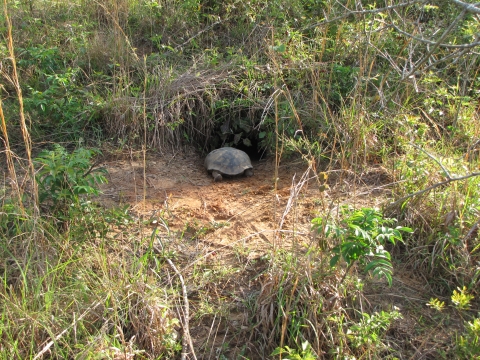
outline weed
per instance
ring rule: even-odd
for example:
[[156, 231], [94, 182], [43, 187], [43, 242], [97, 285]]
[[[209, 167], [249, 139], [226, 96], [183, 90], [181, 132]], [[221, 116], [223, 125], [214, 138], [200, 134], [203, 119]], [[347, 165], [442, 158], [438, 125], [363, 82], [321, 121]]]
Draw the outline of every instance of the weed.
[[466, 322], [465, 327], [466, 328], [464, 334], [459, 336], [457, 340], [457, 354], [464, 358], [475, 359], [480, 359], [480, 317], [476, 317], [472, 321]]
[[47, 204], [52, 212], [56, 212], [65, 213], [70, 206], [75, 206], [79, 204], [81, 195], [98, 195], [99, 191], [97, 186], [107, 181], [105, 177], [106, 169], [94, 169], [90, 159], [95, 155], [99, 154], [99, 150], [79, 148], [70, 154], [62, 146], [55, 144], [53, 150], [42, 152], [35, 160], [39, 169], [36, 176], [39, 187], [39, 201], [43, 204]]
[[[464, 327], [462, 332], [457, 332], [455, 336], [455, 346], [453, 350], [456, 356], [467, 359], [480, 359], [480, 317], [475, 317], [468, 313], [474, 296], [468, 293], [466, 287], [465, 287], [452, 291], [451, 300], [454, 308], [468, 318], [470, 318], [470, 321], [464, 321]], [[444, 308], [444, 303], [439, 301], [438, 299], [432, 299], [427, 305], [432, 307], [441, 312]]]
[[130, 223], [131, 219], [128, 213], [128, 206], [123, 208], [106, 210], [91, 201], [92, 197], [99, 194], [98, 186], [106, 181], [106, 169], [95, 169], [91, 161], [92, 157], [99, 154], [98, 150], [80, 148], [69, 154], [62, 146], [55, 145], [54, 150], [42, 152], [35, 160], [38, 170], [36, 175], [39, 188], [39, 201], [49, 215], [53, 215], [58, 224], [65, 230], [70, 227], [69, 237], [80, 239], [84, 239], [86, 236], [104, 238], [112, 225], [119, 226], [124, 226]]
[[365, 271], [372, 271], [373, 275], [380, 277], [384, 276], [391, 286], [393, 271], [390, 254], [384, 247], [387, 241], [395, 245], [396, 241], [403, 241], [401, 232], [413, 232], [410, 228], [398, 226], [394, 228], [391, 227], [397, 220], [384, 218], [378, 210], [370, 208], [365, 208], [353, 211], [346, 207], [341, 210], [345, 217], [340, 224], [325, 222], [323, 218], [316, 218], [312, 220], [313, 228], [319, 233], [323, 235], [327, 238], [332, 237], [336, 244], [331, 251], [335, 254], [330, 261], [330, 266], [335, 267], [341, 258], [348, 264], [343, 277], [343, 280], [353, 265], [357, 262], [365, 266]]
[[379, 313], [375, 313], [371, 315], [366, 313], [362, 313], [362, 318], [359, 323], [349, 326], [347, 333], [348, 338], [350, 339], [351, 343], [354, 348], [364, 348], [365, 353], [378, 352], [381, 345], [382, 334], [383, 334], [387, 331], [393, 321], [402, 318], [402, 315], [396, 310], [388, 312], [382, 311]]
[[429, 302], [428, 301], [427, 306], [431, 307], [437, 310], [438, 311], [442, 311], [445, 307], [445, 302], [439, 300], [435, 298], [431, 298]]
[[312, 351], [310, 345], [307, 340], [301, 344], [301, 349], [299, 350], [293, 349], [287, 346], [280, 348], [275, 349], [271, 356], [280, 355], [282, 359], [289, 360], [313, 360], [318, 359]]
[[459, 291], [454, 290], [452, 295], [451, 298], [452, 302], [454, 305], [458, 310], [467, 310], [471, 307], [471, 302], [474, 298], [474, 296], [468, 293], [466, 288], [465, 285], [462, 289], [458, 289]]

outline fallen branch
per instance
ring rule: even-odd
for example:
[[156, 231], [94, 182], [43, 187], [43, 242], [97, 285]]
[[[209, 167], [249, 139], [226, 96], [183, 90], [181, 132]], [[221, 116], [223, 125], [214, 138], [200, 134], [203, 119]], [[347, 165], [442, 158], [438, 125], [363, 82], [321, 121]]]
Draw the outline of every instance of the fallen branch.
[[478, 7], [480, 4], [480, 3], [476, 3], [474, 4], [470, 3], [466, 3], [458, 0], [450, 0], [453, 2], [457, 5], [461, 7], [466, 11], [471, 13], [480, 14], [480, 8]]
[[81, 320], [91, 311], [101, 304], [105, 300], [101, 300], [91, 306], [72, 323], [52, 340], [47, 343], [39, 353], [37, 353], [33, 359], [34, 360], [38, 359], [44, 355], [50, 348], [57, 341], [68, 331]]
[[480, 226], [480, 217], [470, 229], [463, 239], [463, 243], [465, 244], [475, 233], [479, 228]]
[[325, 18], [323, 21], [310, 25], [307, 27], [303, 28], [303, 30], [307, 30], [311, 28], [328, 24], [339, 20], [344, 19], [353, 15], [361, 15], [374, 14], [383, 12], [391, 10], [405, 7], [413, 5], [415, 3], [420, 3], [424, 0], [417, 0], [413, 1], [408, 1], [403, 3], [387, 6], [386, 7], [367, 10], [361, 9], [363, 10], [351, 10], [345, 7], [346, 13], [337, 17], [329, 19]]
[[452, 33], [455, 27], [467, 14], [467, 10], [464, 9], [450, 24], [440, 37], [424, 56], [423, 58], [415, 63], [413, 67], [410, 71], [404, 78], [408, 78], [416, 72], [418, 68], [430, 59], [432, 55], [442, 42], [448, 35]]
[[178, 276], [180, 280], [182, 286], [182, 290], [184, 303], [184, 313], [183, 330], [182, 347], [181, 360], [186, 360], [187, 352], [187, 347], [189, 347], [195, 360], [197, 359], [195, 355], [193, 344], [190, 336], [189, 329], [189, 306], [187, 290], [184, 282], [183, 277], [171, 260], [167, 258], [166, 260]]
[[421, 147], [415, 144], [410, 142], [409, 144], [414, 147], [420, 151], [424, 153], [439, 165], [443, 171], [445, 176], [447, 179], [451, 179], [451, 176], [449, 172], [437, 158], [436, 158]]
[[429, 191], [441, 186], [451, 183], [451, 182], [464, 180], [472, 177], [479, 176], [480, 176], [480, 172], [476, 172], [461, 177], [453, 178], [449, 178], [443, 182], [437, 183], [427, 188], [410, 194], [403, 197], [388, 205], [387, 208], [392, 208], [410, 198], [416, 196], [421, 195]]

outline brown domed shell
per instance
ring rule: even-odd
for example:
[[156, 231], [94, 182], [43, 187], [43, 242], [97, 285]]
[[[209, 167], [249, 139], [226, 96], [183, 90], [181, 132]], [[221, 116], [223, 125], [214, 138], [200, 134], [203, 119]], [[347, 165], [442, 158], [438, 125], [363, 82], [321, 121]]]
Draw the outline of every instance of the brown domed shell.
[[214, 150], [208, 154], [205, 160], [205, 168], [210, 172], [217, 171], [223, 175], [231, 175], [229, 176], [238, 175], [244, 173], [246, 170], [253, 169], [249, 156], [244, 152], [240, 150], [234, 148], [228, 147], [225, 147]]

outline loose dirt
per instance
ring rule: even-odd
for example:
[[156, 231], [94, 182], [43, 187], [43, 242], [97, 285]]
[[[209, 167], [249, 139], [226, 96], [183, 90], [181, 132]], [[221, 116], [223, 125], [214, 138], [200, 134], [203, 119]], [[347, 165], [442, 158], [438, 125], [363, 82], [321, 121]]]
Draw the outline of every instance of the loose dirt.
[[[168, 221], [168, 226], [171, 231], [179, 231], [189, 228], [203, 228], [202, 239], [220, 245], [231, 245], [239, 241], [248, 243], [257, 249], [273, 246], [282, 232], [296, 235], [306, 242], [311, 238], [310, 226], [313, 218], [326, 211], [338, 208], [340, 204], [348, 203], [354, 205], [376, 206], [385, 199], [389, 187], [381, 187], [388, 177], [384, 169], [378, 168], [355, 177], [352, 172], [345, 171], [343, 177], [340, 171], [333, 171], [328, 182], [331, 188], [320, 192], [317, 174], [300, 160], [286, 160], [281, 162], [276, 173], [274, 158], [253, 162], [255, 175], [249, 178], [241, 176], [226, 178], [220, 182], [214, 182], [203, 166], [203, 159], [197, 153], [169, 155], [150, 154], [145, 162], [141, 159], [127, 159], [106, 161], [103, 166], [108, 169], [108, 184], [103, 186], [102, 203], [107, 206], [130, 205], [133, 212], [140, 217], [155, 220], [159, 215]], [[275, 189], [275, 177], [277, 182]]]
[[[255, 176], [248, 178], [241, 176], [226, 179], [216, 183], [203, 167], [203, 158], [193, 151], [189, 153], [163, 154], [150, 152], [145, 161], [140, 153], [104, 162], [103, 166], [108, 169], [108, 184], [104, 185], [101, 200], [104, 206], [129, 205], [130, 211], [148, 226], [161, 229], [165, 236], [183, 244], [177, 246], [186, 278], [195, 279], [193, 287], [188, 283], [191, 311], [190, 330], [198, 358], [217, 358], [214, 354], [229, 343], [228, 358], [234, 358], [242, 353], [250, 323], [244, 305], [249, 296], [259, 290], [260, 284], [255, 281], [259, 269], [266, 266], [261, 259], [273, 249], [308, 246], [316, 239], [311, 230], [311, 219], [335, 212], [344, 204], [360, 207], [379, 206], [388, 199], [393, 181], [386, 170], [379, 166], [373, 166], [365, 171], [337, 170], [329, 171], [328, 188], [322, 192], [317, 173], [325, 170], [320, 167], [315, 172], [299, 159], [284, 159], [277, 168], [273, 157], [253, 163]], [[413, 301], [421, 308], [428, 300], [422, 289], [416, 294], [409, 291], [411, 301], [405, 297], [406, 277], [397, 271], [395, 279], [396, 286], [388, 288], [383, 281], [374, 282], [366, 293], [372, 309], [391, 309], [394, 304], [404, 309]], [[397, 322], [392, 332], [404, 339], [409, 339], [407, 334], [415, 332], [415, 316], [406, 315], [403, 322]], [[193, 270], [193, 265], [202, 263], [205, 268]], [[405, 351], [410, 354], [416, 351], [411, 348]]]

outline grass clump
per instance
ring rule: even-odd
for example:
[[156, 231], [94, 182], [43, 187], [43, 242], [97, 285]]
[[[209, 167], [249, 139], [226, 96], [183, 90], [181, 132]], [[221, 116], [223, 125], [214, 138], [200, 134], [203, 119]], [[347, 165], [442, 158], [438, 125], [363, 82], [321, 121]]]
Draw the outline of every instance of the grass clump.
[[[130, 239], [126, 226], [133, 221], [124, 211], [99, 209], [84, 198], [98, 193], [98, 182], [106, 180], [101, 173], [92, 173], [93, 165], [90, 157], [96, 151], [80, 149], [70, 154], [58, 145], [55, 150], [41, 154], [37, 161], [41, 166], [38, 172], [40, 200], [49, 207], [41, 208], [41, 218], [17, 207], [13, 198], [2, 203], [0, 235], [2, 266], [2, 353], [5, 358], [39, 358], [48, 354], [54, 357], [116, 357], [121, 355], [136, 356], [147, 352], [152, 356], [173, 357], [179, 350], [178, 320], [171, 309], [175, 291], [165, 284], [161, 275], [163, 265], [147, 266], [146, 257], [137, 255], [145, 246], [140, 244], [126, 252]], [[58, 226], [59, 220], [64, 226]]]
[[46, 244], [42, 246], [42, 256], [38, 256], [38, 247], [29, 246], [32, 250], [20, 256], [13, 253], [12, 246], [2, 246], [3, 258], [9, 261], [8, 268], [3, 268], [2, 305], [3, 322], [2, 327], [4, 356], [25, 358], [49, 354], [60, 357], [82, 356], [89, 357], [98, 354], [108, 357], [126, 353], [131, 355], [140, 354], [148, 350], [150, 354], [170, 356], [178, 350], [177, 320], [172, 312], [169, 298], [166, 293], [156, 289], [149, 275], [130, 259], [114, 259], [110, 253], [118, 248], [100, 244], [109, 250], [102, 253], [97, 247], [94, 254], [87, 246], [72, 245], [80, 241], [78, 237], [74, 239], [65, 239], [62, 244]]

